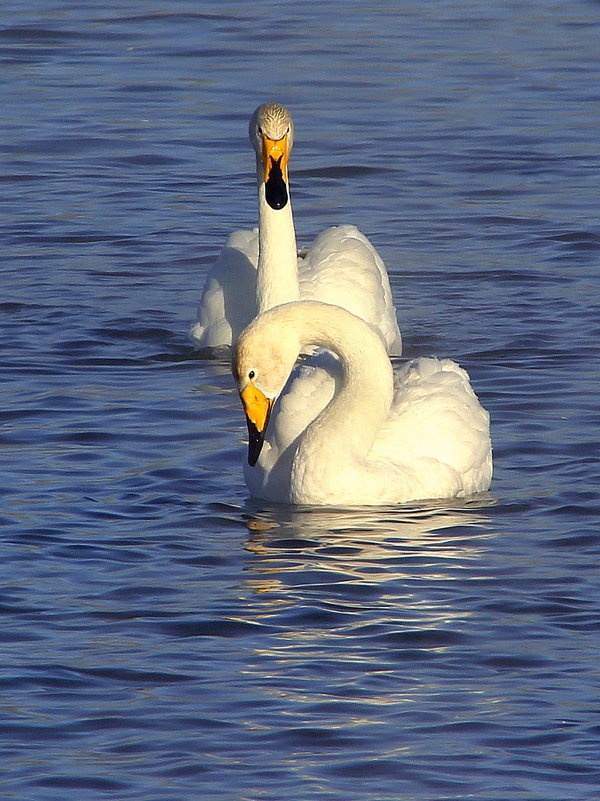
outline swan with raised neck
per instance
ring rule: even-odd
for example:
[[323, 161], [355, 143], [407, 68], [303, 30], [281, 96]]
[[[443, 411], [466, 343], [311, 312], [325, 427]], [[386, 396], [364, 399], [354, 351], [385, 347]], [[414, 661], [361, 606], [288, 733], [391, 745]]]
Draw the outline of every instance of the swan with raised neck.
[[294, 140], [294, 125], [290, 112], [280, 103], [265, 103], [256, 109], [250, 121], [249, 134], [255, 151], [259, 220], [256, 231], [235, 231], [230, 237], [206, 280], [198, 310], [198, 319], [189, 332], [194, 343], [206, 356], [221, 355], [222, 348], [231, 345], [243, 329], [256, 314], [277, 305], [303, 298], [342, 305], [380, 329], [390, 353], [400, 355], [402, 344], [388, 274], [382, 259], [367, 238], [353, 224], [328, 227], [318, 235], [311, 246], [298, 255], [288, 177], [288, 163]]
[[283, 105], [276, 103], [266, 103], [259, 106], [252, 115], [249, 126], [249, 135], [256, 154], [256, 163], [259, 223], [258, 229], [259, 241], [256, 296], [258, 314], [276, 305], [299, 299], [296, 234], [294, 226], [288, 176], [288, 163], [293, 144], [294, 129], [292, 117]]

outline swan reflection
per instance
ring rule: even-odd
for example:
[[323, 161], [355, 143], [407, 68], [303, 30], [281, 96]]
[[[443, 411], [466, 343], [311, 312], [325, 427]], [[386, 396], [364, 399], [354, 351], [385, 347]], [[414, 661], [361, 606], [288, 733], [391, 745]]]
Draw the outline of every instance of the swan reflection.
[[421, 581], [427, 576], [437, 578], [478, 558], [489, 539], [494, 536], [485, 510], [495, 502], [491, 495], [485, 494], [472, 499], [427, 506], [371, 507], [342, 510], [280, 506], [248, 506], [246, 524], [249, 535], [244, 547], [252, 556], [247, 565], [247, 584], [258, 593], [273, 592], [297, 596], [299, 590], [328, 586], [330, 590], [338, 583], [354, 582], [372, 586], [390, 584], [419, 575]]

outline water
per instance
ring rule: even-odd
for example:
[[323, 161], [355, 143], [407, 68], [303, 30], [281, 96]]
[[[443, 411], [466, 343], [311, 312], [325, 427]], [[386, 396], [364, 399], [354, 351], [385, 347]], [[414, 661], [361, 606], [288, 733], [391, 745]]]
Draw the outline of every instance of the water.
[[[329, 3], [97, 2], [6, 1], [0, 31], [3, 114], [0, 239], [2, 243], [1, 578], [1, 798], [28, 801], [117, 799], [143, 801], [388, 801], [409, 800], [565, 801], [597, 798], [600, 778], [598, 363], [600, 102], [600, 5], [595, 2], [333, 2]], [[241, 474], [243, 419], [227, 365], [198, 361], [186, 338], [207, 269], [230, 231], [256, 223], [252, 155], [245, 131], [254, 106], [271, 98], [289, 104], [297, 121], [291, 185], [301, 245], [330, 223], [355, 222], [376, 243], [389, 267], [407, 355], [436, 353], [462, 362], [492, 417], [496, 475], [489, 494], [468, 502], [332, 513], [254, 505], [247, 500]]]

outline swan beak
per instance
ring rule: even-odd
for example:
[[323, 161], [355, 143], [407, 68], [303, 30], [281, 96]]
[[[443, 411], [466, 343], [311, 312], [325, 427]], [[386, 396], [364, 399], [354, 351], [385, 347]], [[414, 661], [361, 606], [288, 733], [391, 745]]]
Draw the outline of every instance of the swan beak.
[[287, 134], [283, 139], [274, 140], [262, 135], [262, 160], [264, 171], [265, 190], [267, 203], [274, 209], [282, 209], [288, 201], [288, 189], [287, 191], [289, 150]]
[[251, 466], [255, 465], [259, 457], [263, 444], [267, 426], [274, 400], [268, 398], [256, 387], [252, 383], [248, 383], [246, 387], [240, 392], [243, 407], [245, 412], [249, 436], [248, 461]]

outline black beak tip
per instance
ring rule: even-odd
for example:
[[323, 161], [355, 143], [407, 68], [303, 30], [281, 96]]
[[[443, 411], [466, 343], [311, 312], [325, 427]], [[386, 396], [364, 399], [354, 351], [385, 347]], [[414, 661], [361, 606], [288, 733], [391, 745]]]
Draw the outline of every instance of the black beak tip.
[[269, 204], [274, 210], [278, 210], [283, 209], [287, 202], [282, 200], [278, 198], [276, 199], [272, 199], [270, 203], [268, 199]]
[[288, 193], [286, 183], [283, 177], [280, 165], [280, 160], [272, 161], [271, 169], [265, 185], [265, 195], [268, 205], [273, 209], [278, 210], [284, 207], [288, 201]]
[[258, 460], [264, 441], [264, 434], [258, 431], [255, 425], [247, 418], [247, 424], [249, 437], [248, 452], [248, 462], [250, 466], [254, 466]]

